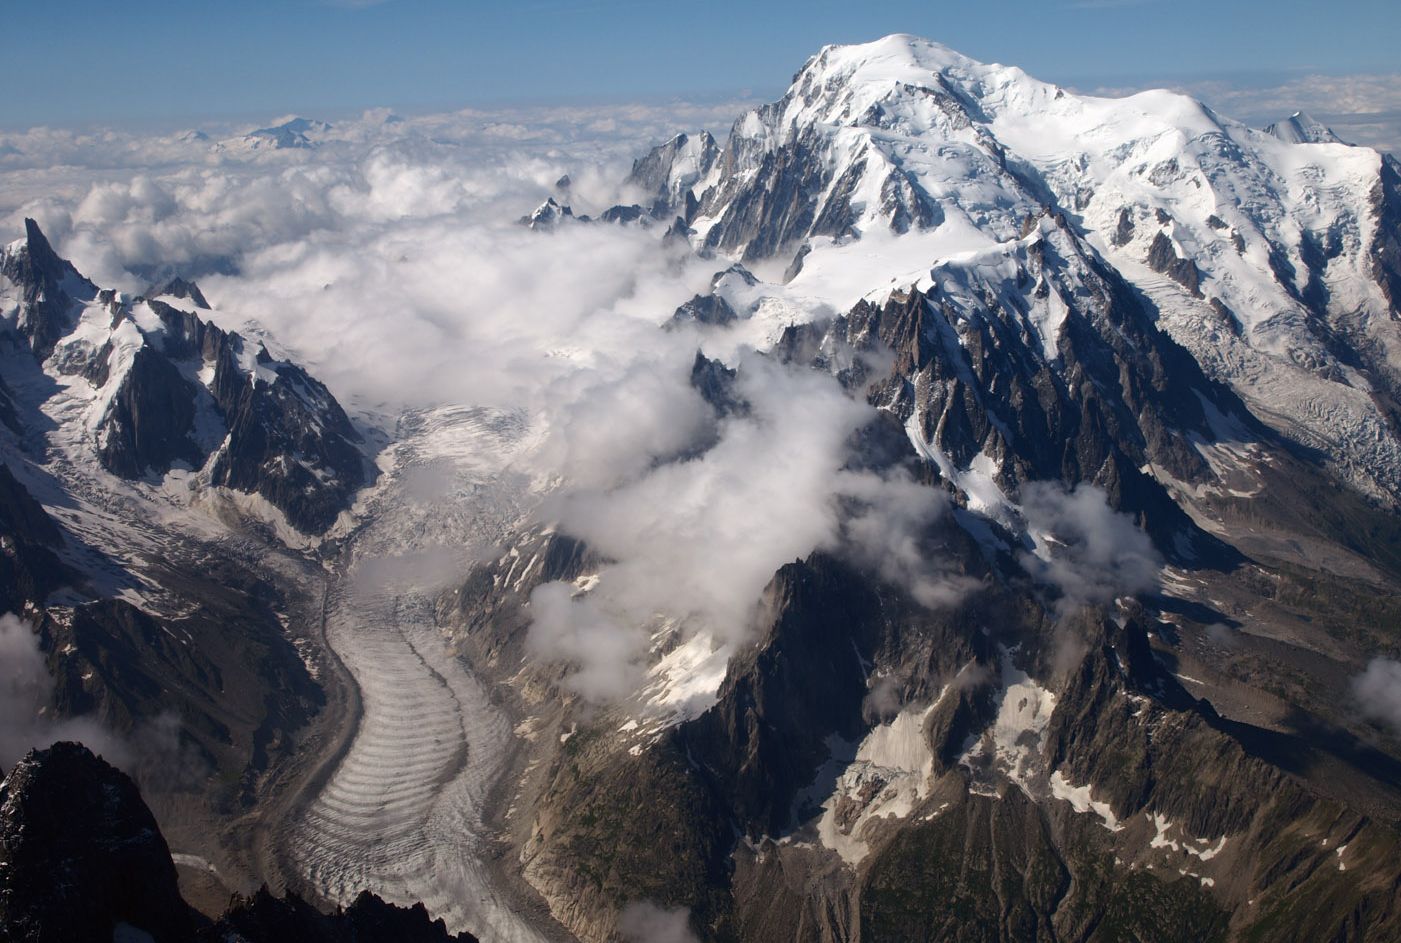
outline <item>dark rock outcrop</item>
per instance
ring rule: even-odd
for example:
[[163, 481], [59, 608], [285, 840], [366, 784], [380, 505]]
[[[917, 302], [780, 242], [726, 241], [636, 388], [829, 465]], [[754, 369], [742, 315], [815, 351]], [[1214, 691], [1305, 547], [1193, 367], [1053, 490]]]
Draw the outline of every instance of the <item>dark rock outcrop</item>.
[[1372, 253], [1373, 276], [1381, 288], [1394, 312], [1401, 311], [1401, 161], [1388, 154], [1383, 157], [1378, 185], [1373, 194], [1373, 203], [1380, 222], [1377, 238]]
[[154, 298], [162, 296], [167, 296], [190, 301], [197, 309], [210, 310], [210, 306], [196, 283], [176, 276], [161, 287], [154, 288], [147, 293], [148, 297]]
[[135, 351], [131, 365], [120, 380], [102, 425], [98, 453], [105, 468], [125, 478], [138, 478], [150, 471], [164, 472], [180, 461], [191, 467], [201, 466], [204, 457], [191, 438], [195, 413], [195, 390], [168, 358], [152, 347], [144, 346]]
[[259, 494], [285, 513], [294, 527], [306, 533], [320, 533], [331, 525], [367, 478], [366, 464], [358, 448], [360, 437], [328, 389], [295, 364], [275, 363], [260, 352], [261, 368], [274, 374], [272, 380], [237, 373], [227, 358], [220, 360], [213, 383], [230, 435], [211, 467], [211, 482], [239, 491]]
[[1194, 260], [1179, 257], [1170, 239], [1161, 230], [1155, 237], [1150, 247], [1147, 262], [1150, 268], [1176, 281], [1196, 297], [1202, 297], [1200, 286], [1200, 272]]
[[279, 899], [265, 887], [249, 897], [237, 897], [216, 925], [199, 933], [200, 943], [228, 943], [231, 939], [247, 943], [476, 943], [477, 938], [467, 933], [449, 935], [441, 919], [433, 920], [421, 903], [405, 908], [389, 904], [369, 891], [363, 891], [351, 905], [329, 913], [323, 913], [290, 892]]
[[47, 750], [33, 752], [17, 764], [0, 787], [0, 937], [22, 943], [112, 940], [115, 927], [122, 923], [148, 933], [158, 943], [187, 943], [194, 934], [194, 921], [179, 894], [176, 871], [158, 825], [130, 779], [76, 743], [59, 743]]
[[1056, 847], [1053, 834], [1037, 805], [1015, 788], [1001, 798], [967, 796], [957, 808], [902, 832], [872, 866], [861, 889], [861, 939], [894, 943], [907, 940], [990, 941], [1047, 941], [1057, 939], [1052, 917], [1071, 885], [1072, 877]]
[[623, 224], [635, 223], [644, 219], [646, 211], [639, 205], [633, 204], [631, 205], [615, 205], [608, 208], [599, 214], [598, 220], [606, 223]]
[[667, 327], [689, 323], [713, 326], [724, 326], [737, 320], [738, 316], [731, 305], [721, 296], [712, 293], [708, 294], [697, 294], [676, 309]]
[[1110, 241], [1116, 246], [1121, 247], [1127, 244], [1133, 237], [1135, 230], [1135, 222], [1133, 209], [1124, 206], [1120, 211], [1115, 231]]
[[0, 612], [23, 612], [42, 603], [49, 594], [71, 580], [73, 575], [56, 554], [63, 542], [62, 532], [47, 512], [14, 476], [7, 465], [0, 463]]
[[52, 548], [58, 547], [62, 541], [62, 536], [56, 524], [44, 509], [15, 478], [7, 465], [0, 463], [0, 532], [11, 539]]
[[78, 744], [63, 742], [25, 756], [0, 785], [0, 938], [17, 943], [62, 943], [111, 940], [124, 928], [144, 934], [159, 943], [367, 943], [477, 943], [471, 934], [449, 935], [442, 921], [432, 919], [421, 904], [401, 909], [365, 890], [349, 907], [323, 914], [292, 893], [279, 898], [264, 888], [250, 897], [236, 897], [226, 914], [212, 925], [189, 908], [180, 895], [176, 871], [165, 839], [131, 779]]
[[786, 284], [796, 278], [802, 272], [807, 256], [812, 252], [811, 243], [804, 242], [795, 254], [783, 274], [782, 281]]
[[0, 378], [0, 421], [13, 432], [22, 433], [22, 425], [19, 419], [13, 392], [2, 376]]
[[736, 390], [737, 370], [725, 366], [722, 362], [705, 357], [699, 350], [692, 367], [690, 383], [721, 417], [747, 414], [751, 405]]

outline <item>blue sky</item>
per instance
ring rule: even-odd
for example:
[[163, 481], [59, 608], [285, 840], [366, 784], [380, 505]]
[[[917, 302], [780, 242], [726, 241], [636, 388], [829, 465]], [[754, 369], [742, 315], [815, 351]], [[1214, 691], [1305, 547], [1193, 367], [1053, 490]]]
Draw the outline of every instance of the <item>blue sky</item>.
[[1016, 63], [1038, 77], [1078, 86], [1187, 82], [1214, 77], [1242, 84], [1282, 81], [1290, 75], [1401, 71], [1401, 5], [1394, 0], [1016, 0], [993, 3], [899, 0], [670, 3], [635, 0], [522, 0], [511, 4], [464, 0], [196, 0], [52, 0], [38, 3], [10, 0], [2, 5], [6, 85], [0, 125], [194, 123], [203, 117], [270, 116], [292, 111], [330, 115], [379, 105], [408, 111], [516, 102], [657, 100], [673, 96], [776, 95], [805, 58], [824, 43], [862, 41], [892, 32], [911, 32], [939, 40], [981, 60]]

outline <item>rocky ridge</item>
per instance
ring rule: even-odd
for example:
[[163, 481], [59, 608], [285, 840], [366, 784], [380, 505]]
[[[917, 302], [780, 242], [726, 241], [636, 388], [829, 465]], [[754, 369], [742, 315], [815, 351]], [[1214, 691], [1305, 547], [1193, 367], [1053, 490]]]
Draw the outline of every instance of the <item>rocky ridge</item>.
[[[161, 289], [161, 298], [130, 297], [96, 287], [56, 255], [35, 222], [28, 220], [25, 238], [0, 253], [0, 270], [7, 282], [4, 317], [27, 342], [44, 370], [69, 390], [77, 387], [92, 399], [85, 416], [89, 440], [103, 469], [129, 480], [164, 475], [175, 467], [201, 471], [209, 485], [262, 497], [298, 530], [313, 535], [326, 530], [369, 478], [368, 464], [361, 453], [361, 437], [329, 391], [298, 365], [273, 359], [266, 348], [200, 318], [196, 311], [209, 309], [198, 286], [176, 279]], [[187, 301], [193, 311], [175, 306]]]
[[[650, 195], [659, 221], [682, 215], [697, 246], [756, 260], [795, 257], [809, 274], [794, 273], [793, 289], [818, 290], [837, 273], [864, 293], [890, 282], [926, 288], [932, 260], [965, 258], [974, 269], [994, 264], [1022, 235], [1027, 220], [1058, 214], [1093, 253], [1150, 302], [1161, 325], [1213, 379], [1229, 386], [1282, 434], [1324, 451], [1356, 488], [1395, 502], [1398, 441], [1390, 418], [1397, 392], [1395, 296], [1395, 161], [1369, 149], [1348, 146], [1304, 115], [1259, 132], [1226, 118], [1185, 96], [1153, 91], [1117, 100], [1080, 96], [1007, 66], [982, 64], [929, 40], [894, 35], [870, 44], [827, 47], [802, 67], [785, 97], [739, 117], [723, 147], [685, 148], [675, 138], [638, 161], [630, 181]], [[864, 239], [886, 248], [876, 255], [843, 249]]]

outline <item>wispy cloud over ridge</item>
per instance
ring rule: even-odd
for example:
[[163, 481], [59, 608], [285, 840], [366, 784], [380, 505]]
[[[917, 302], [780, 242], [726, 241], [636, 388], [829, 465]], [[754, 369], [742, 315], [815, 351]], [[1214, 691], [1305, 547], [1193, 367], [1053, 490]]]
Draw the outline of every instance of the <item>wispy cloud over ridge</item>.
[[1363, 673], [1355, 677], [1352, 682], [1352, 695], [1363, 715], [1368, 718], [1386, 725], [1401, 735], [1401, 662], [1383, 657], [1378, 657], [1371, 660]]

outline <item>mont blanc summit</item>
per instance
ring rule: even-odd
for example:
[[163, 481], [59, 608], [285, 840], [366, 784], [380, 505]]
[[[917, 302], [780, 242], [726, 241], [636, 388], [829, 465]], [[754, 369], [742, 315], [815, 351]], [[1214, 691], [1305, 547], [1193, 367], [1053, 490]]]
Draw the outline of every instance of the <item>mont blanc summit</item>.
[[[1154, 91], [1119, 99], [1088, 98], [1033, 79], [1017, 68], [980, 64], [934, 42], [894, 35], [868, 45], [826, 48], [805, 65], [784, 97], [738, 118], [723, 149], [693, 145], [682, 135], [636, 163], [632, 180], [653, 189], [659, 211], [684, 214], [697, 242], [750, 261], [801, 254], [801, 268], [790, 288], [847, 304], [892, 283], [921, 287], [938, 279], [929, 268], [991, 269], [1027, 235], [1028, 221], [1052, 211], [1068, 219], [1089, 252], [1149, 299], [1164, 330], [1215, 378], [1290, 426], [1290, 432], [1327, 448], [1360, 488], [1389, 500], [1397, 495], [1395, 436], [1385, 415], [1396, 390], [1398, 165], [1391, 157], [1345, 143], [1302, 114], [1257, 132], [1181, 95]], [[1054, 350], [1056, 318], [1044, 314], [1034, 319], [1044, 347]], [[844, 251], [861, 239], [879, 246]]]

